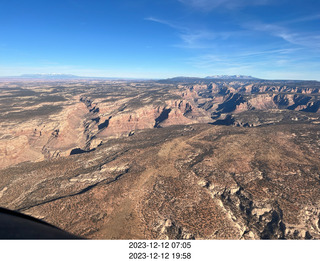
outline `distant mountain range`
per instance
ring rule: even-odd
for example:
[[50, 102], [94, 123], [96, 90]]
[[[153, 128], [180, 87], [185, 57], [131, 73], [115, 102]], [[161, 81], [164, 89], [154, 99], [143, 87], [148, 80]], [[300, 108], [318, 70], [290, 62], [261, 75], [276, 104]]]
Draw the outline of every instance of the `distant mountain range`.
[[204, 78], [209, 79], [237, 79], [252, 80], [259, 79], [251, 76], [241, 75], [215, 75], [213, 76], [208, 76]]
[[70, 74], [63, 74], [54, 73], [50, 74], [24, 74], [16, 77], [18, 78], [35, 79], [75, 79], [84, 78], [82, 77]]
[[192, 82], [197, 83], [206, 82], [212, 80], [263, 80], [261, 79], [250, 76], [240, 75], [212, 75], [214, 76], [209, 76], [201, 78], [202, 77], [188, 77], [182, 76], [176, 77], [160, 80], [158, 81], [161, 82], [174, 83], [178, 82], [183, 83], [190, 83]]
[[93, 79], [102, 80], [146, 80], [144, 79], [131, 78], [123, 77], [104, 77], [80, 76], [69, 74], [63, 74], [57, 73], [45, 74], [39, 73], [41, 74], [24, 74], [17, 76], [0, 77], [0, 78], [13, 79], [34, 79], [53, 80], [67, 80], [78, 79], [82, 79], [95, 80]]
[[[52, 73], [48, 74], [38, 73], [40, 74], [23, 74], [19, 76], [14, 76], [6, 77], [4, 78], [25, 79], [77, 79], [128, 79], [130, 78], [114, 77], [92, 77], [80, 76], [69, 74]], [[189, 77], [181, 76], [167, 79], [165, 80], [180, 81], [188, 81], [193, 80], [198, 81], [196, 80], [211, 79], [217, 79], [234, 80], [232, 79], [238, 80], [240, 79], [245, 80], [257, 80], [259, 79], [251, 76], [239, 75], [214, 75], [212, 76], [208, 76], [203, 78], [201, 77]], [[3, 78], [5, 77], [0, 77]]]
[[[12, 81], [17, 80], [38, 80], [36, 79], [43, 80], [75, 80], [79, 79], [86, 80], [110, 80], [129, 81], [133, 80], [146, 81], [146, 80], [157, 81], [161, 83], [179, 83], [177, 82], [184, 83], [198, 83], [209, 82], [212, 80], [224, 80], [228, 81], [237, 80], [260, 81], [267, 81], [263, 79], [250, 76], [242, 75], [215, 75], [203, 77], [196, 77], [180, 76], [171, 78], [163, 79], [157, 78], [159, 79], [143, 78], [119, 77], [103, 77], [95, 76], [97, 77], [87, 76], [80, 76], [71, 74], [53, 73], [47, 73], [49, 74], [41, 73], [36, 74], [24, 74], [17, 76], [0, 76], [0, 80], [8, 80]], [[309, 80], [276, 80], [279, 81], [311, 81]]]

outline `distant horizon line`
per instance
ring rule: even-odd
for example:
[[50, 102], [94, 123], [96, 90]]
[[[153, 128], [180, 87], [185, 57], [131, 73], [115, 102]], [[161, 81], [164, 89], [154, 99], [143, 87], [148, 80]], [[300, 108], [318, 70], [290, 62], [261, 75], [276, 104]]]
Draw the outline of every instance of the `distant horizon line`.
[[[247, 75], [235, 74], [224, 74], [208, 76], [200, 77], [202, 76], [185, 76], [181, 75], [172, 77], [155, 77], [151, 78], [147, 77], [129, 77], [121, 76], [117, 77], [111, 76], [87, 76], [71, 74], [57, 73], [30, 73], [26, 74], [14, 75], [4, 76], [0, 76], [0, 79], [10, 79], [33, 80], [74, 80], [97, 79], [104, 80], [102, 79], [109, 80], [166, 80], [180, 78], [189, 78], [208, 80], [216, 80], [220, 79], [225, 80], [256, 80], [279, 81], [313, 81], [320, 82], [320, 80], [310, 79], [273, 79], [259, 78]], [[60, 75], [63, 78], [59, 78]]]

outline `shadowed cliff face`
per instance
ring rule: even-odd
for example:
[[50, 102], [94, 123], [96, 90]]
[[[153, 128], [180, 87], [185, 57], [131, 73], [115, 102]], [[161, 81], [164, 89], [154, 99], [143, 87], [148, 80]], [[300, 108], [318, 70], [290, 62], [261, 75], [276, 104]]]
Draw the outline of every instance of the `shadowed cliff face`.
[[302, 83], [297, 82], [295, 87], [278, 86], [276, 82], [266, 82], [265, 84], [257, 83], [253, 84], [253, 83], [242, 81], [244, 82], [237, 82], [221, 83], [213, 85], [209, 84], [198, 85], [197, 88], [191, 87], [185, 89], [184, 96], [194, 99], [198, 103], [199, 107], [211, 112], [215, 115], [220, 115], [224, 113], [234, 113], [236, 114], [244, 111], [257, 110], [280, 109], [284, 109], [309, 112], [318, 112], [320, 107], [320, 102], [318, 97], [320, 85], [313, 82], [309, 83], [310, 87], [298, 87]]
[[[189, 86], [180, 86], [181, 94], [187, 101], [194, 102], [198, 108], [200, 108], [211, 116], [214, 124], [237, 125], [249, 127], [277, 123], [277, 122], [290, 121], [291, 114], [291, 121], [306, 122], [318, 121], [320, 104], [319, 95], [320, 86], [318, 82], [301, 82], [251, 81], [239, 81], [231, 82], [217, 81], [214, 83], [200, 84]], [[250, 116], [256, 119], [250, 121]]]

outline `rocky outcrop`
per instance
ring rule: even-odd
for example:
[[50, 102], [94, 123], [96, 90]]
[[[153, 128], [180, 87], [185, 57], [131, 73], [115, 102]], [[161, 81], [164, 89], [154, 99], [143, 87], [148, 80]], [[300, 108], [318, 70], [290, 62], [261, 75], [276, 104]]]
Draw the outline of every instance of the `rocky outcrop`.
[[103, 124], [98, 125], [98, 130], [96, 137], [104, 138], [117, 137], [124, 135], [128, 135], [130, 132], [141, 129], [156, 128], [174, 125], [197, 123], [197, 119], [191, 119], [196, 117], [197, 109], [193, 113], [193, 106], [188, 102], [184, 100], [167, 100], [164, 105], [156, 106], [151, 105], [139, 108], [133, 111], [131, 110], [119, 110], [114, 113], [105, 111], [105, 115], [109, 115], [114, 114], [111, 116], [104, 116], [100, 114], [99, 119], [106, 119]]
[[[230, 81], [207, 79], [206, 83], [197, 81], [193, 84], [188, 83], [176, 84], [159, 84], [155, 82], [141, 83], [90, 81], [86, 82], [50, 83], [36, 83], [24, 86], [24, 84], [17, 85], [5, 83], [4, 98], [0, 100], [6, 110], [0, 110], [0, 116], [4, 125], [0, 129], [0, 168], [26, 161], [36, 161], [70, 155], [71, 151], [78, 148], [84, 151], [89, 151], [99, 146], [111, 138], [131, 135], [137, 130], [165, 127], [173, 125], [201, 123], [232, 124], [239, 126], [259, 126], [279, 121], [269, 117], [261, 116], [259, 112], [255, 113], [252, 120], [243, 120], [246, 112], [278, 110], [292, 110], [304, 113], [319, 113], [320, 107], [320, 101], [318, 97], [320, 87], [314, 82], [309, 82], [234, 80]], [[305, 117], [293, 116], [299, 121]], [[7, 95], [12, 99], [4, 99]], [[282, 121], [289, 117], [282, 117]]]
[[320, 87], [313, 82], [309, 83], [310, 87], [299, 86], [298, 82], [296, 86], [290, 82], [287, 86], [282, 83], [272, 82], [268, 84], [252, 83], [243, 81], [241, 82], [216, 82], [215, 84], [209, 83], [206, 88], [201, 84], [201, 88], [185, 87], [185, 89], [182, 93], [182, 95], [186, 100], [194, 102], [196, 106], [207, 112], [213, 120], [219, 121], [218, 124], [225, 119], [225, 113], [236, 114], [248, 111], [257, 110], [265, 111], [268, 110], [277, 109], [281, 110], [283, 109], [300, 111], [305, 112], [319, 112], [319, 102], [318, 94]]
[[[154, 89], [146, 87], [146, 94], [141, 93], [134, 87], [128, 87], [128, 97], [123, 94], [123, 88], [130, 86], [126, 83], [121, 85], [125, 87], [111, 90], [114, 83], [105, 83], [103, 88], [98, 84], [94, 87], [87, 88], [85, 83], [81, 84], [76, 83], [72, 86], [57, 88], [55, 83], [50, 83], [43, 88], [36, 83], [30, 90], [21, 90], [21, 98], [14, 90], [11, 94], [9, 87], [7, 95], [17, 95], [9, 109], [1, 114], [3, 122], [3, 128], [0, 128], [0, 169], [26, 161], [36, 161], [70, 155], [76, 151], [89, 151], [100, 145], [109, 138], [129, 135], [136, 130], [150, 128], [168, 126], [178, 124], [188, 124], [197, 122], [197, 108], [177, 95], [173, 95], [161, 86]], [[31, 95], [28, 99], [32, 102], [24, 103], [26, 93]], [[12, 112], [9, 110], [16, 110], [16, 103], [21, 105], [20, 111]], [[60, 110], [50, 110], [56, 107]], [[48, 107], [48, 111], [41, 110]], [[166, 117], [159, 117], [167, 113]]]
[[84, 130], [82, 123], [82, 120], [86, 114], [86, 108], [81, 104], [75, 104], [69, 106], [57, 114], [53, 114], [47, 119], [36, 118], [29, 121], [24, 122], [17, 126], [14, 126], [14, 121], [10, 122], [13, 126], [6, 129], [7, 135], [8, 137], [0, 140], [0, 164], [1, 168], [19, 163], [25, 161], [37, 161], [57, 157], [64, 155], [69, 155], [69, 150], [76, 146], [84, 146], [86, 141], [82, 134]]

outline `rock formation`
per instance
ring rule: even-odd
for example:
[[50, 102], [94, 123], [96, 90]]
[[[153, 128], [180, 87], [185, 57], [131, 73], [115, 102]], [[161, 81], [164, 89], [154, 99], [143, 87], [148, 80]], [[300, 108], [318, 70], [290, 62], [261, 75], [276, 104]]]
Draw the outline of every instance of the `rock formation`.
[[320, 127], [318, 94], [320, 87], [314, 82], [272, 82], [253, 80], [228, 81], [207, 79], [207, 82], [195, 83], [97, 81], [1, 83], [0, 168], [0, 206], [21, 212], [43, 220], [81, 237], [116, 239], [320, 239], [320, 215], [319, 188]]

